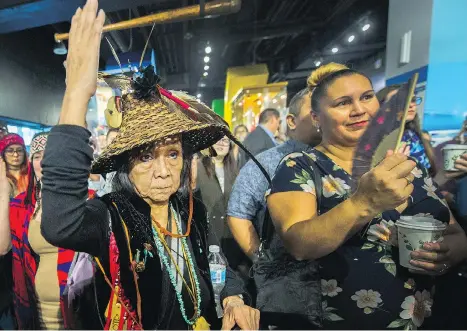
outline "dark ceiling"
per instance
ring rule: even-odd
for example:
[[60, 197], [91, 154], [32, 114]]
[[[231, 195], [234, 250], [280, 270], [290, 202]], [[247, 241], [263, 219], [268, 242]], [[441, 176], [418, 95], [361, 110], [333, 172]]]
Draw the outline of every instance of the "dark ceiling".
[[[204, 101], [209, 102], [213, 98], [223, 98], [226, 71], [227, 67], [258, 63], [267, 63], [271, 81], [289, 80], [290, 91], [295, 91], [304, 86], [306, 77], [314, 67], [317, 60], [323, 63], [331, 61], [343, 62], [355, 66], [385, 49], [387, 22], [388, 0], [243, 0], [240, 11], [235, 14], [201, 19], [184, 22], [156, 25], [149, 46], [155, 50], [158, 69], [168, 88], [181, 89], [194, 93], [202, 92]], [[60, 64], [65, 59], [52, 53], [54, 32], [66, 32], [69, 28], [69, 20], [78, 6], [83, 4], [84, 0], [0, 0], [0, 35], [0, 40], [12, 39], [26, 43], [31, 41], [29, 61], [42, 61], [46, 67], [64, 71]], [[100, 4], [106, 11], [109, 22], [116, 22], [161, 11], [199, 4], [200, 0], [101, 0]], [[148, 37], [151, 27], [145, 27], [113, 33], [108, 36], [118, 53], [130, 51], [141, 52]], [[213, 49], [207, 77], [203, 77], [204, 49], [208, 43]], [[108, 45], [102, 47], [102, 61], [112, 57]], [[356, 38], [351, 44], [346, 41], [352, 33]], [[368, 31], [363, 32], [361, 28], [366, 23], [370, 24]], [[340, 50], [335, 54], [330, 50], [337, 46]]]

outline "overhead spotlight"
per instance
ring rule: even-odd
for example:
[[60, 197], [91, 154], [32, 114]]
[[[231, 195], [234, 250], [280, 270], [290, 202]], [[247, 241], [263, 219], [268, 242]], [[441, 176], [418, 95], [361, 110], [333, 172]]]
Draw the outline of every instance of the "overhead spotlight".
[[259, 106], [263, 103], [259, 100], [257, 102], [258, 107]]
[[362, 31], [366, 31], [370, 28], [370, 24], [366, 23], [368, 24], [366, 24], [362, 27]]
[[260, 97], [262, 96], [262, 93], [258, 93], [257, 96]]
[[208, 72], [204, 72], [203, 75], [204, 77], [208, 76]]
[[348, 42], [350, 43], [354, 41], [355, 37], [356, 36], [352, 35], [350, 37], [349, 35]]
[[276, 98], [275, 100], [274, 98], [272, 101], [273, 104], [276, 104], [277, 102]]
[[315, 64], [316, 67], [319, 67], [321, 65], [321, 61], [316, 61]]
[[285, 94], [281, 95], [280, 99], [281, 98], [283, 101], [286, 97], [286, 96]]
[[67, 49], [64, 44], [63, 42], [57, 42], [53, 50], [54, 54], [59, 55], [66, 55], [67, 53]]
[[210, 57], [209, 56], [205, 56], [204, 58], [204, 62], [207, 63], [210, 61]]
[[337, 47], [333, 47], [335, 48], [332, 48], [331, 52], [332, 50], [332, 53], [337, 53], [338, 52], [338, 48]]
[[202, 95], [199, 93], [197, 95], [198, 100], [199, 99], [200, 99]]
[[207, 65], [205, 65], [204, 68], [205, 71], [209, 70], [210, 67]]
[[240, 107], [243, 106], [243, 102], [240, 102], [239, 105]]
[[212, 48], [209, 46], [208, 45], [205, 49], [205, 53], [208, 54], [210, 54], [212, 52]]

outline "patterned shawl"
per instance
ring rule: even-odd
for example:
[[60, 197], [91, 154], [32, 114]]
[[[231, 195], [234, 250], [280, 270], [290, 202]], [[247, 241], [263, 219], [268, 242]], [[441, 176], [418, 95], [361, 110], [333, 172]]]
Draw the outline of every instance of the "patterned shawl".
[[[28, 206], [24, 205], [25, 191], [10, 201], [10, 224], [12, 236], [13, 266], [12, 264], [14, 299], [14, 311], [18, 324], [18, 329], [37, 329], [40, 327], [37, 323], [37, 315], [36, 298], [34, 286], [39, 259], [38, 255], [33, 252], [30, 246], [28, 238], [28, 232], [29, 226], [34, 210], [35, 201], [34, 196], [32, 205]], [[69, 270], [75, 254], [73, 251], [59, 248], [58, 251], [57, 276], [59, 283], [61, 297], [66, 285]], [[61, 302], [62, 311], [63, 313], [63, 302]]]

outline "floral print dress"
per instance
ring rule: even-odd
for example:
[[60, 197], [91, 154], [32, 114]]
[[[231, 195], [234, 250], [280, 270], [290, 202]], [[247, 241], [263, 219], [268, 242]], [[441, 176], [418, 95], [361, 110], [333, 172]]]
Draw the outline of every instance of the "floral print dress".
[[[383, 222], [392, 232], [396, 231], [394, 223], [401, 216], [396, 210], [383, 213], [331, 254], [319, 259], [321, 283], [324, 329], [416, 329], [422, 327], [429, 327], [429, 319], [433, 303], [434, 279], [428, 276], [412, 274], [406, 269], [398, 265], [398, 249], [389, 242], [382, 242], [372, 234], [377, 224]], [[292, 191], [302, 191], [316, 196], [313, 178], [321, 178], [322, 184], [321, 202], [319, 208], [320, 214], [324, 214], [350, 196], [352, 177], [324, 154], [314, 148], [300, 153], [289, 154], [280, 164], [274, 178], [269, 194]], [[450, 214], [432, 180], [424, 167], [416, 167], [413, 172], [415, 178], [413, 183], [415, 188], [404, 215], [415, 215], [422, 214], [444, 222], [449, 222]]]

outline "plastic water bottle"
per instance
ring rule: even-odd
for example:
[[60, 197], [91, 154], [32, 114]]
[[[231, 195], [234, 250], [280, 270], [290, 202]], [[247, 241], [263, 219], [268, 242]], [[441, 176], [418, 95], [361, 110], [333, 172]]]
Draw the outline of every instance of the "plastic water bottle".
[[220, 253], [220, 248], [216, 245], [209, 245], [209, 254], [208, 258], [210, 270], [211, 279], [214, 290], [214, 293], [216, 305], [216, 311], [219, 318], [223, 316], [223, 310], [220, 301], [220, 294], [223, 289], [225, 285], [226, 273], [226, 268], [227, 264]]

